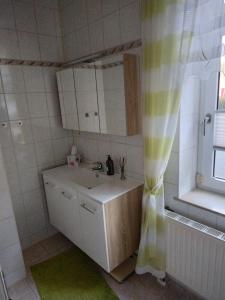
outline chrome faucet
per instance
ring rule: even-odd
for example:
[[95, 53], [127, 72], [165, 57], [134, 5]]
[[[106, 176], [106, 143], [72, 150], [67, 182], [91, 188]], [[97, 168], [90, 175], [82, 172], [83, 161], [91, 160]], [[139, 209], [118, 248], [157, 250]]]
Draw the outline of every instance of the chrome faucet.
[[102, 162], [98, 161], [96, 162], [96, 166], [91, 169], [94, 170], [99, 170], [103, 171], [103, 166]]

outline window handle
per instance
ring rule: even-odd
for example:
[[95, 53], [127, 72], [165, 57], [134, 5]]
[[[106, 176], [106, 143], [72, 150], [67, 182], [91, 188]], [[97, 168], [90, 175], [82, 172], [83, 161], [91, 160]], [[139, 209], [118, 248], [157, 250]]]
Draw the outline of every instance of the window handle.
[[206, 125], [211, 123], [212, 119], [212, 115], [209, 113], [207, 113], [204, 118], [203, 121], [203, 133], [204, 137], [206, 133]]

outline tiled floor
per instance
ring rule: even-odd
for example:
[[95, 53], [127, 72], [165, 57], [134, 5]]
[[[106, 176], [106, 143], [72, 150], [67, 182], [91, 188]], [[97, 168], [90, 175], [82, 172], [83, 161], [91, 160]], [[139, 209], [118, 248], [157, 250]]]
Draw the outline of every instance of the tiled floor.
[[[135, 274], [129, 277], [123, 284], [119, 284], [102, 270], [102, 273], [108, 283], [121, 300], [172, 300], [200, 300], [200, 298], [192, 294], [188, 291], [171, 280], [168, 280], [165, 288], [161, 287], [149, 273], [141, 276]], [[11, 287], [9, 290], [10, 297], [14, 300], [40, 300], [37, 289], [31, 275], [29, 268], [29, 266], [40, 262], [60, 253], [73, 246], [73, 244], [60, 234], [56, 234], [56, 235], [35, 245], [24, 251], [24, 257], [27, 269], [27, 278]]]

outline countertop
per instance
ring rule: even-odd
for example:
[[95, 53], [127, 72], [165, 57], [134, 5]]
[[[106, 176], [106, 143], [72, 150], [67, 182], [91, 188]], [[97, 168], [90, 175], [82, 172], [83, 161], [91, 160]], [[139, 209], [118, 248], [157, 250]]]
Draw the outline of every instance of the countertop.
[[[142, 182], [132, 178], [126, 178], [125, 180], [121, 180], [119, 175], [108, 176], [98, 171], [94, 171], [90, 170], [85, 166], [74, 167], [69, 167], [66, 165], [47, 170], [42, 172], [45, 181], [47, 177], [60, 188], [64, 188], [73, 193], [74, 191], [79, 192], [103, 204], [116, 198], [144, 184]], [[100, 184], [90, 189], [81, 185], [76, 183], [74, 179], [72, 179], [73, 174], [77, 174], [84, 170], [96, 175], [96, 172], [99, 172], [100, 176], [105, 176], [106, 182]]]

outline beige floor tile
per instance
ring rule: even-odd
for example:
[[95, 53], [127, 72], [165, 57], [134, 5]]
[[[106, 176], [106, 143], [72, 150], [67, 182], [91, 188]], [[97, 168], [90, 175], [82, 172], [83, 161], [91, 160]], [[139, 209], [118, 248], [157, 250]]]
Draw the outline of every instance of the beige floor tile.
[[9, 296], [14, 300], [18, 300], [22, 299], [28, 294], [33, 291], [31, 289], [29, 286], [27, 279], [25, 279], [19, 282], [14, 285], [11, 286], [8, 291], [9, 292]]
[[36, 264], [42, 261], [47, 257], [48, 253], [43, 247], [38, 244], [37, 244], [25, 250], [23, 253], [25, 264], [29, 266]]
[[18, 300], [41, 300], [41, 298], [33, 292], [28, 293], [30, 294], [27, 294], [22, 298]]
[[59, 233], [39, 243], [48, 253], [49, 254], [54, 254], [62, 252], [62, 251], [70, 248], [73, 246], [75, 246], [69, 240], [62, 235], [62, 234]]

